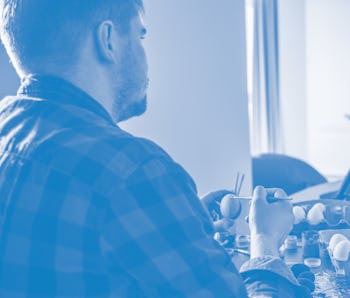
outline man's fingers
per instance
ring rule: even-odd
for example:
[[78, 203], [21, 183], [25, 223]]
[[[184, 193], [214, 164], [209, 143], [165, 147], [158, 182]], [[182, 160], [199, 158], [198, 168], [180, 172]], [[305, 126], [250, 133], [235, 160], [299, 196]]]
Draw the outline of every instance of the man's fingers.
[[272, 199], [274, 198], [278, 199], [279, 198], [288, 198], [287, 194], [282, 189], [278, 188], [269, 188], [265, 189], [265, 188], [261, 186], [257, 186], [254, 190], [252, 203], [253, 202], [264, 202], [269, 203], [274, 202], [276, 201]]
[[214, 191], [207, 194], [201, 198], [202, 203], [203, 203], [208, 206], [216, 200], [220, 201], [226, 194], [233, 193], [232, 191], [228, 190], [217, 190], [219, 191]]
[[267, 193], [265, 188], [261, 186], [256, 186], [253, 193], [253, 196], [252, 200], [255, 201], [266, 200]]
[[267, 190], [266, 188], [267, 194], [268, 196], [272, 196], [276, 198], [286, 198], [288, 197], [284, 190], [280, 188], [268, 188]]
[[[270, 188], [272, 189], [267, 189], [268, 196], [278, 198], [288, 198], [288, 196], [283, 189], [277, 188]], [[293, 217], [294, 219], [294, 216], [292, 210], [292, 201], [288, 200], [278, 200], [274, 201], [274, 204], [277, 204], [282, 207], [283, 206], [288, 209]]]

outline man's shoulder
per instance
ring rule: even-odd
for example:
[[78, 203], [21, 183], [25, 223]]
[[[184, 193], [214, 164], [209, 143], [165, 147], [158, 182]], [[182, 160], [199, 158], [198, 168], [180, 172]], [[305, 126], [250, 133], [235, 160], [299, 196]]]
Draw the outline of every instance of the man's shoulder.
[[100, 127], [90, 128], [87, 130], [78, 131], [77, 134], [81, 136], [82, 141], [86, 145], [96, 149], [89, 151], [89, 154], [96, 155], [104, 154], [106, 156], [112, 157], [116, 155], [122, 154], [126, 155], [133, 160], [141, 163], [151, 158], [157, 158], [172, 161], [172, 159], [165, 150], [153, 141], [145, 138], [135, 136], [127, 132], [116, 125], [114, 126]]
[[41, 107], [43, 106], [39, 103], [44, 99], [38, 98], [30, 97], [22, 95], [10, 95], [2, 98], [0, 98], [0, 115], [4, 114], [8, 114], [14, 111], [16, 111], [16, 109], [24, 109], [29, 108], [35, 103], [37, 107]]
[[190, 175], [164, 151], [161, 147], [151, 140], [134, 136], [124, 131], [117, 127], [107, 129], [98, 135], [87, 134], [74, 137], [72, 133], [62, 144], [58, 145], [59, 149], [55, 152], [53, 167], [61, 171], [67, 172], [76, 179], [93, 189], [98, 193], [106, 194], [113, 190], [117, 190], [132, 184], [142, 184], [151, 181], [162, 181], [162, 179], [173, 179], [179, 183], [190, 186], [196, 192], [196, 187], [194, 182]]
[[119, 175], [124, 176], [138, 169], [151, 161], [156, 161], [164, 165], [171, 166], [177, 165], [166, 151], [153, 141], [145, 138], [135, 136], [117, 127], [110, 127], [102, 138], [93, 140], [93, 145], [98, 149], [89, 153], [95, 156], [99, 156], [99, 152], [104, 155], [104, 158], [110, 159], [110, 162], [105, 162], [106, 167], [110, 167], [114, 172], [120, 168]]
[[65, 151], [75, 156], [82, 155], [97, 159], [111, 157], [119, 153], [123, 153], [128, 156], [135, 162], [141, 162], [151, 156], [160, 158], [171, 159], [169, 155], [158, 145], [154, 142], [145, 138], [137, 137], [125, 131], [115, 124], [104, 120], [104, 119], [83, 110], [76, 111], [70, 106], [53, 104], [44, 99], [21, 95], [19, 96], [8, 96], [0, 100], [0, 116], [4, 123], [8, 123], [7, 118], [14, 118], [18, 119], [17, 121], [33, 122], [33, 125], [25, 128], [29, 131], [35, 131], [36, 138], [32, 138], [33, 143], [32, 146], [40, 151], [41, 155], [45, 151], [48, 153], [59, 154]]
[[116, 125], [115, 126], [91, 125], [93, 126], [76, 127], [66, 128], [44, 140], [36, 151], [35, 158], [51, 165], [56, 168], [65, 168], [65, 172], [70, 172], [74, 175], [84, 175], [89, 176], [92, 180], [94, 176], [103, 175], [105, 177], [113, 177], [117, 180], [120, 179], [124, 180], [138, 169], [151, 160], [158, 160], [168, 165], [176, 163], [172, 159], [161, 147], [151, 140], [134, 136], [123, 130]]
[[[55, 107], [44, 99], [19, 96], [4, 98], [2, 104], [2, 110], [14, 111], [20, 107], [22, 115], [16, 117], [28, 119], [33, 123], [27, 130], [31, 137], [30, 149], [25, 152], [26, 157], [45, 166], [74, 177], [89, 184], [98, 184], [104, 179], [113, 182], [124, 181], [137, 172], [144, 173], [143, 168], [149, 172], [151, 168], [155, 170], [155, 165], [167, 172], [171, 172], [175, 175], [190, 177], [185, 170], [170, 157], [167, 152], [154, 142], [148, 139], [135, 136], [125, 131], [115, 124], [92, 116], [82, 111], [72, 111], [70, 107], [62, 106]], [[139, 174], [137, 178], [143, 178]]]

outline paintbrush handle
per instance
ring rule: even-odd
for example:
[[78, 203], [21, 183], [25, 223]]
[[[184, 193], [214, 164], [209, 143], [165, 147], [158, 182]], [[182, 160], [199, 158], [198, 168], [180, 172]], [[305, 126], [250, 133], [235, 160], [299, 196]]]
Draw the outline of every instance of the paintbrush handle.
[[[292, 197], [278, 198], [271, 196], [267, 196], [267, 201], [270, 203], [276, 202], [280, 200], [284, 201], [288, 201], [293, 199]], [[252, 197], [236, 197], [236, 199], [247, 200], [252, 200]]]

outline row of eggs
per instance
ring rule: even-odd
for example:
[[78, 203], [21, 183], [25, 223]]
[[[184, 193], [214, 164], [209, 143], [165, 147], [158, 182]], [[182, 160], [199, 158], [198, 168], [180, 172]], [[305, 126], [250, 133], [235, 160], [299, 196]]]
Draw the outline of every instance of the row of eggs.
[[298, 224], [302, 222], [306, 222], [311, 225], [317, 225], [321, 223], [326, 223], [329, 225], [337, 225], [341, 223], [345, 223], [350, 225], [350, 206], [328, 205], [321, 203], [316, 203], [307, 211], [304, 207], [300, 206], [293, 206], [294, 219], [295, 218], [294, 224]]

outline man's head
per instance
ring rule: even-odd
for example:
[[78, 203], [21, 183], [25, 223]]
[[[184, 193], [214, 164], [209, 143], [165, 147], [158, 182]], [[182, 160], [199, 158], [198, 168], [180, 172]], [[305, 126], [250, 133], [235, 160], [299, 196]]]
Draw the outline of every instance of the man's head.
[[141, 42], [145, 34], [145, 29], [142, 23], [140, 14], [143, 10], [142, 0], [62, 0], [58, 1], [46, 0], [0, 0], [0, 7], [1, 17], [0, 22], [1, 38], [10, 57], [11, 61], [20, 77], [38, 73], [44, 74], [65, 75], [75, 81], [75, 76], [79, 76], [83, 86], [89, 88], [92, 82], [98, 82], [101, 90], [86, 90], [96, 97], [111, 97], [107, 99], [102, 98], [112, 115], [118, 122], [143, 113], [146, 108], [147, 66], [145, 55]]

